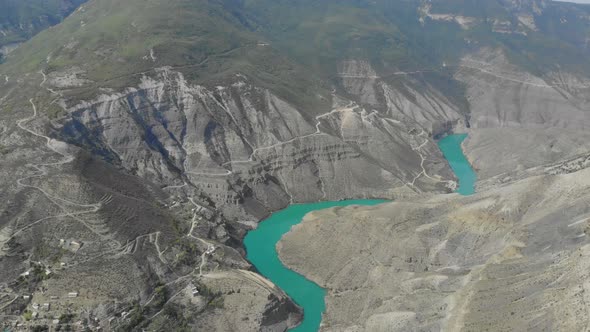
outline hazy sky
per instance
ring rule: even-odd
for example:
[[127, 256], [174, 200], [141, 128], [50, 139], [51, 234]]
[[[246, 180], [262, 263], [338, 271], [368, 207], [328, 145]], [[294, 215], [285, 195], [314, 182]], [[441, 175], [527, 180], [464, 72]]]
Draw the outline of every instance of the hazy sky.
[[572, 2], [577, 3], [590, 4], [590, 0], [553, 0], [555, 1]]

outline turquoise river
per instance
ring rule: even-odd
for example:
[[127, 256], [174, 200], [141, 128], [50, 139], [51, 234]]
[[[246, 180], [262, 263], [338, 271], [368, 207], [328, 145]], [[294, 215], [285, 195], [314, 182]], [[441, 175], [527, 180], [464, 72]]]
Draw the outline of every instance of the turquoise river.
[[[326, 202], [303, 204], [296, 204], [275, 213], [260, 223], [257, 229], [249, 232], [243, 241], [247, 251], [247, 259], [258, 269], [259, 273], [266, 277], [279, 287], [304, 309], [304, 319], [300, 325], [290, 331], [297, 332], [314, 332], [319, 330], [322, 314], [325, 309], [325, 290], [313, 282], [284, 266], [279, 259], [276, 250], [276, 244], [291, 227], [301, 222], [304, 216], [312, 211], [335, 207], [354, 205], [362, 205], [367, 206], [380, 204], [386, 202], [385, 200], [346, 200], [348, 201]], [[439, 141], [439, 146], [460, 181], [458, 192], [464, 195], [473, 194], [476, 177], [461, 149], [461, 144], [467, 135], [451, 135]]]
[[457, 192], [462, 195], [471, 195], [475, 193], [475, 183], [477, 179], [477, 176], [464, 154], [461, 147], [462, 142], [467, 138], [467, 134], [456, 134], [447, 136], [438, 142], [439, 147], [451, 168], [459, 180], [459, 185]]

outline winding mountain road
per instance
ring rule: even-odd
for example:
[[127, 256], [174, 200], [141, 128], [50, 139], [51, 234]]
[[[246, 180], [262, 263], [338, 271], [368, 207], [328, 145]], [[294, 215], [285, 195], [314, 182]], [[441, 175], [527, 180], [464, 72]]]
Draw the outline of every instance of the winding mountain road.
[[[26, 127], [25, 124], [34, 120], [38, 115], [38, 111], [33, 99], [29, 100], [34, 113], [29, 117], [17, 121], [17, 126], [22, 130], [34, 136], [42, 139], [46, 141], [46, 147], [63, 158], [57, 162], [28, 165], [37, 170], [36, 174], [17, 179], [16, 181], [19, 186], [36, 190], [40, 192], [51, 202], [60, 208], [60, 209], [66, 213], [42, 218], [17, 230], [13, 231], [8, 240], [37, 224], [49, 219], [64, 217], [70, 217], [84, 225], [88, 230], [102, 239], [117, 243], [120, 248], [122, 246], [119, 242], [105, 236], [96, 230], [84, 220], [78, 216], [97, 212], [107, 200], [103, 196], [103, 200], [93, 204], [86, 204], [74, 202], [67, 199], [52, 195], [42, 188], [32, 184], [25, 183], [26, 180], [45, 177], [49, 174], [47, 168], [64, 165], [70, 163], [75, 160], [74, 156], [68, 153], [66, 143], [58, 141]], [[72, 211], [63, 204], [85, 208], [85, 210], [81, 211]]]

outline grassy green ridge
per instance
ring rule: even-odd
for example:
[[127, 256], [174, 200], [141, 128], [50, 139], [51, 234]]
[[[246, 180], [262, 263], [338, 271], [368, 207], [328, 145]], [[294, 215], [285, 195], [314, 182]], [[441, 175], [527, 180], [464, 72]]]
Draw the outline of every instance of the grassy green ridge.
[[[419, 22], [419, 7], [426, 1], [348, 0], [328, 0], [322, 1], [302, 0], [296, 1], [278, 0], [234, 0], [234, 6], [240, 6], [257, 32], [264, 34], [279, 47], [301, 61], [314, 66], [314, 70], [328, 70], [333, 72], [335, 62], [343, 58], [360, 57], [372, 60], [378, 65], [400, 69], [439, 67], [443, 61], [450, 62], [458, 60], [460, 56], [476, 47], [486, 46], [503, 48], [519, 64], [529, 70], [536, 71], [567, 66], [590, 73], [586, 59], [588, 55], [586, 39], [590, 34], [590, 20], [583, 17], [590, 17], [590, 6], [555, 3], [550, 3], [539, 16], [532, 9], [534, 0], [529, 1], [529, 7], [521, 5], [526, 9], [514, 8], [508, 1], [450, 0], [436, 0], [428, 3], [432, 4], [431, 12], [475, 17], [481, 22], [477, 27], [465, 30], [455, 23], [436, 21], [426, 18], [424, 25]], [[489, 20], [509, 21], [518, 26], [518, 14], [525, 9], [535, 16], [540, 31], [526, 30], [527, 35], [494, 33]], [[470, 44], [466, 40], [475, 40], [476, 44]]]
[[[327, 107], [326, 101], [316, 96], [322, 93], [329, 94], [309, 70], [293, 62], [273, 48], [258, 45], [260, 37], [244, 29], [240, 22], [224, 8], [222, 2], [202, 0], [93, 0], [59, 25], [42, 32], [11, 54], [6, 64], [0, 67], [0, 73], [11, 76], [42, 70], [47, 73], [75, 68], [84, 69], [88, 79], [96, 83], [68, 92], [82, 99], [91, 98], [99, 86], [118, 89], [136, 85], [143, 74], [164, 66], [169, 66], [184, 73], [187, 78], [194, 82], [215, 84], [224, 81], [238, 73], [244, 74], [261, 86], [270, 88], [277, 93], [299, 105], [314, 109]], [[154, 59], [150, 55], [153, 50]]]
[[[421, 77], [425, 84], [449, 93], [449, 97], [458, 104], [464, 103], [461, 85], [451, 79], [453, 70], [441, 68], [444, 61], [449, 64], [457, 63], [463, 55], [485, 46], [504, 49], [510, 60], [525, 70], [541, 75], [558, 67], [590, 76], [586, 39], [590, 32], [590, 7], [551, 2], [541, 13], [532, 10], [535, 0], [520, 2], [518, 6], [509, 0], [478, 1], [474, 0], [432, 0], [431, 12], [476, 17], [480, 23], [471, 29], [462, 29], [457, 23], [436, 21], [421, 16], [420, 7], [428, 2], [420, 0], [391, 1], [382, 0], [92, 0], [60, 24], [42, 32], [11, 54], [0, 68], [0, 74], [12, 76], [42, 70], [47, 73], [77, 67], [85, 71], [88, 79], [95, 83], [67, 92], [81, 99], [88, 99], [101, 87], [121, 88], [135, 85], [143, 74], [166, 65], [183, 72], [193, 82], [218, 84], [238, 73], [245, 74], [258, 85], [269, 88], [289, 101], [306, 109], [328, 108], [328, 102], [318, 95], [329, 95], [328, 88], [338, 83], [337, 66], [342, 61], [350, 58], [369, 60], [383, 78], [399, 70], [432, 70], [433, 74]], [[497, 33], [492, 31], [492, 20], [507, 20], [527, 35]], [[522, 12], [535, 15], [538, 32], [518, 25], [518, 16]]]

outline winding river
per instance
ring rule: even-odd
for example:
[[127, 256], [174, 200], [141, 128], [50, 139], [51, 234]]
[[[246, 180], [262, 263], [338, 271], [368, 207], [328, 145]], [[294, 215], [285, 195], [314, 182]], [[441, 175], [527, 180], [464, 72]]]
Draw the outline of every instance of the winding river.
[[476, 174], [464, 154], [461, 146], [462, 142], [467, 138], [467, 134], [456, 134], [447, 136], [438, 142], [439, 147], [444, 156], [447, 160], [451, 168], [459, 180], [459, 186], [456, 193], [467, 196], [475, 193], [475, 183], [477, 179]]
[[[250, 231], [243, 241], [247, 251], [247, 259], [257, 268], [260, 273], [279, 287], [304, 309], [304, 319], [299, 326], [290, 331], [295, 332], [315, 332], [319, 330], [322, 314], [325, 309], [325, 290], [313, 282], [284, 266], [279, 259], [276, 250], [276, 245], [283, 235], [289, 231], [291, 227], [301, 222], [306, 214], [313, 211], [334, 207], [354, 205], [361, 205], [368, 206], [380, 204], [386, 202], [385, 200], [346, 200], [348, 201], [324, 202], [292, 205], [285, 209], [272, 214], [271, 216], [260, 223], [257, 229]], [[457, 192], [463, 195], [473, 194], [476, 177], [461, 149], [461, 144], [467, 135], [450, 135], [439, 141], [439, 146], [459, 180], [460, 185]]]

